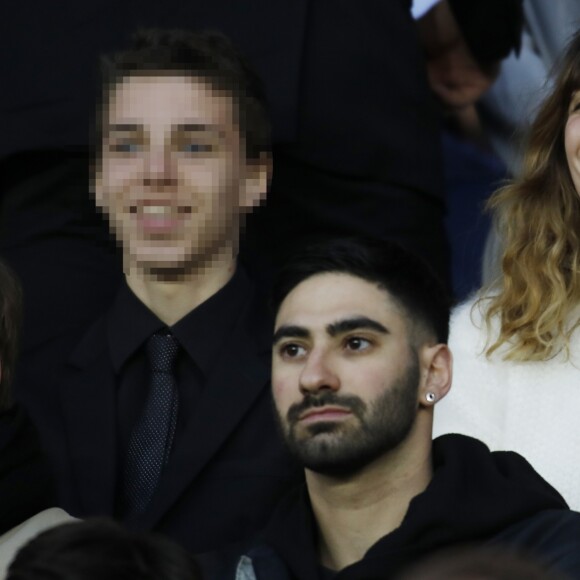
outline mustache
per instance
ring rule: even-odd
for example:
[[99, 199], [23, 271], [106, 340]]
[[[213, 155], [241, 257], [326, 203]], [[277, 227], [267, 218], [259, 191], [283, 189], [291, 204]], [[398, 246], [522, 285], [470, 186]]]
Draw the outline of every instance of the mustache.
[[301, 402], [293, 404], [289, 409], [287, 413], [287, 420], [289, 424], [296, 423], [302, 414], [312, 408], [321, 407], [328, 405], [337, 406], [347, 409], [356, 416], [361, 417], [364, 413], [367, 406], [359, 397], [351, 395], [340, 396], [331, 391], [323, 391], [316, 394], [307, 393]]

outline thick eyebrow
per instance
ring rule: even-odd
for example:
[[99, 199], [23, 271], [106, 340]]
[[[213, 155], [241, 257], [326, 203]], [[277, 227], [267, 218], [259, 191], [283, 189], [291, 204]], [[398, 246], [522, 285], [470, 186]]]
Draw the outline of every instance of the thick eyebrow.
[[276, 345], [281, 339], [286, 338], [310, 338], [310, 332], [305, 328], [300, 326], [290, 325], [283, 325], [277, 329], [273, 336], [273, 345]]
[[111, 124], [106, 127], [107, 133], [118, 132], [137, 132], [142, 130], [142, 126], [138, 124], [119, 123], [121, 124]]
[[329, 335], [334, 337], [334, 336], [355, 330], [364, 329], [368, 329], [376, 331], [382, 334], [388, 334], [389, 332], [387, 328], [380, 323], [374, 320], [364, 316], [359, 316], [351, 318], [345, 319], [327, 325], [326, 330]]
[[175, 126], [178, 131], [187, 132], [216, 132], [222, 135], [223, 130], [217, 125], [202, 123], [182, 123]]

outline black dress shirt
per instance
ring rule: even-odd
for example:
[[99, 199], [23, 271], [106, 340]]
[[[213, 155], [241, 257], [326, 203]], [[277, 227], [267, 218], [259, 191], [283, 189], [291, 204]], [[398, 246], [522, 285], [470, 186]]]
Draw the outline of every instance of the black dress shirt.
[[[177, 425], [172, 449], [178, 447], [188, 419], [192, 414], [199, 397], [213, 371], [222, 346], [233, 329], [250, 294], [250, 283], [242, 268], [238, 267], [229, 282], [216, 293], [168, 329], [181, 345], [176, 364], [176, 376], [179, 394], [179, 407]], [[148, 339], [156, 332], [167, 329], [166, 325], [140, 301], [124, 282], [108, 315], [107, 328], [109, 347], [117, 382], [117, 441], [118, 473], [122, 473], [131, 434], [143, 410], [148, 392], [150, 379], [149, 364], [144, 346]]]

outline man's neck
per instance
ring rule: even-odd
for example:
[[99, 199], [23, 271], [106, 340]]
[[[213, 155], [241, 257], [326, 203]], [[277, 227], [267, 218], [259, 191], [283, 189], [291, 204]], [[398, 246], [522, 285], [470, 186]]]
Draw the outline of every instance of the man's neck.
[[342, 479], [320, 475], [307, 470], [306, 479], [312, 507], [319, 529], [319, 560], [323, 566], [338, 571], [362, 559], [369, 548], [381, 538], [399, 527], [404, 518], [411, 500], [426, 489], [432, 476], [431, 453], [430, 446], [422, 453], [416, 454], [409, 460], [410, 450], [404, 445], [377, 460], [352, 477]]
[[173, 325], [225, 286], [235, 272], [236, 262], [234, 257], [230, 255], [229, 258], [221, 258], [172, 278], [167, 278], [160, 274], [153, 274], [138, 268], [126, 268], [126, 278], [128, 286], [139, 299], [164, 323], [169, 326]]

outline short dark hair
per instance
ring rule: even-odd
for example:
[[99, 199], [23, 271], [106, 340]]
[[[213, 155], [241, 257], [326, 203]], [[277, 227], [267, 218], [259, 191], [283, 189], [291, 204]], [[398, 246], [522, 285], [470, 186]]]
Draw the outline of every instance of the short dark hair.
[[344, 273], [375, 283], [388, 292], [393, 299], [401, 306], [414, 326], [426, 330], [441, 343], [446, 343], [448, 339], [450, 306], [450, 299], [442, 283], [427, 264], [419, 257], [404, 249], [398, 243], [357, 238], [343, 238], [321, 240], [304, 245], [290, 256], [280, 270], [273, 286], [272, 305], [276, 313], [287, 295], [298, 285], [305, 280], [315, 275], [325, 273]]
[[0, 389], [0, 410], [9, 406], [12, 400], [10, 392], [10, 387], [12, 380], [18, 351], [22, 313], [22, 293], [20, 284], [14, 272], [0, 259], [0, 362], [1, 366]]
[[139, 533], [127, 530], [115, 522], [103, 519], [96, 519], [82, 522], [66, 523], [43, 532], [34, 538], [19, 551], [8, 569], [7, 580], [91, 580], [197, 580], [201, 578], [197, 564], [185, 550], [166, 538], [148, 533]]
[[271, 150], [271, 129], [266, 99], [261, 81], [229, 39], [219, 32], [211, 31], [201, 31], [142, 29], [133, 34], [131, 46], [127, 50], [103, 56], [101, 62], [101, 89], [95, 124], [94, 144], [99, 158], [102, 140], [103, 121], [106, 117], [111, 95], [117, 85], [125, 79], [134, 76], [156, 76], [171, 75], [186, 76], [206, 81], [216, 90], [228, 92], [232, 99], [235, 118], [245, 143], [247, 159], [257, 159]]

